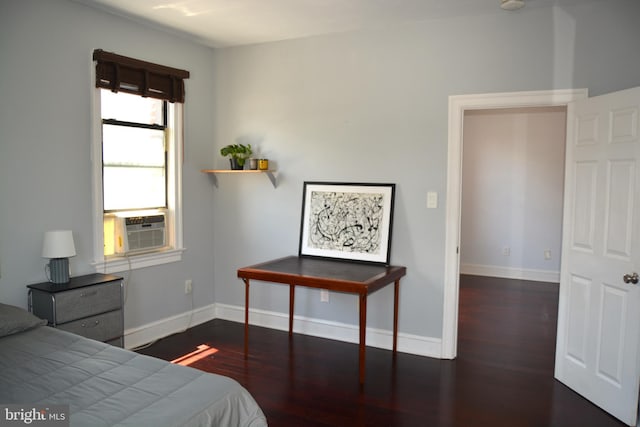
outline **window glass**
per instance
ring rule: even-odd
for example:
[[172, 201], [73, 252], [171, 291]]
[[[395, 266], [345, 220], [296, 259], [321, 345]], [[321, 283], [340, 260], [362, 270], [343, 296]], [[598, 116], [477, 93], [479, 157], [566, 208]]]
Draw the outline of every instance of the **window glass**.
[[165, 101], [149, 98], [145, 98], [138, 95], [134, 95], [121, 92], [115, 93], [108, 90], [101, 90], [101, 110], [103, 119], [111, 119], [126, 122], [132, 122], [151, 125], [155, 124], [165, 126], [165, 121], [163, 111], [163, 105]]
[[139, 128], [134, 127], [111, 125], [103, 125], [103, 164], [106, 166], [141, 166], [164, 167], [165, 162], [164, 149], [164, 130]]
[[[105, 212], [125, 210], [156, 208], [163, 208], [167, 206], [166, 183], [166, 152], [165, 147], [166, 127], [151, 122], [164, 122], [164, 102], [137, 96], [103, 90], [101, 100], [103, 109], [102, 140], [103, 186], [103, 207]], [[114, 114], [118, 119], [113, 119]]]
[[164, 168], [132, 168], [110, 167], [104, 166], [104, 211], [143, 209], [161, 207], [165, 207], [165, 198], [164, 183], [165, 179]]

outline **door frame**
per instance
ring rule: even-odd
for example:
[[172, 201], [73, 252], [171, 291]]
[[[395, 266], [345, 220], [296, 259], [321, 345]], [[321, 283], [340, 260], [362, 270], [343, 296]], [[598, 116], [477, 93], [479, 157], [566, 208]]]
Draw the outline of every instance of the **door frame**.
[[441, 359], [454, 359], [457, 355], [459, 280], [460, 259], [459, 254], [461, 219], [462, 165], [464, 113], [468, 110], [483, 110], [528, 107], [541, 107], [566, 106], [571, 102], [589, 97], [587, 89], [570, 89], [566, 90], [531, 91], [462, 95], [449, 96], [448, 131], [448, 154], [446, 200], [445, 247], [442, 338], [441, 345]]

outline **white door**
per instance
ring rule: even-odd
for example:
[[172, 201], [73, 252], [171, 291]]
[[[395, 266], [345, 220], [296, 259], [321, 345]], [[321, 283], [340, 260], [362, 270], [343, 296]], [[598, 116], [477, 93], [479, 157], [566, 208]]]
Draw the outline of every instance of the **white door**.
[[637, 419], [640, 370], [639, 344], [640, 332], [640, 286], [634, 273], [640, 273], [640, 143], [639, 130], [640, 87], [570, 103], [567, 118], [567, 148], [563, 242], [555, 372], [556, 378], [592, 402], [629, 425], [636, 426]]

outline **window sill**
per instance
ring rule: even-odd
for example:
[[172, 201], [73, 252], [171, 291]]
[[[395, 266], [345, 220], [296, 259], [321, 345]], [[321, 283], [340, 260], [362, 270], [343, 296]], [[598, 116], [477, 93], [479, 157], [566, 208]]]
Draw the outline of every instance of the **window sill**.
[[137, 255], [125, 256], [109, 256], [102, 260], [92, 263], [96, 272], [107, 274], [116, 273], [135, 269], [166, 264], [174, 262], [181, 261], [184, 248], [178, 249], [171, 249]]

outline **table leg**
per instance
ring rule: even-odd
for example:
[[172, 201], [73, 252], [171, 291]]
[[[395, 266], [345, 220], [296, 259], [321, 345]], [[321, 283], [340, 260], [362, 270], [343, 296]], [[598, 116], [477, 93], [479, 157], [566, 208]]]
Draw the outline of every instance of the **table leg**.
[[366, 349], [366, 329], [367, 307], [367, 297], [366, 293], [362, 293], [364, 294], [360, 294], [359, 311], [360, 316], [359, 323], [359, 380], [361, 385], [363, 385], [365, 381], [366, 363], [365, 355]]
[[398, 315], [399, 285], [400, 281], [399, 279], [394, 282], [394, 306], [393, 329], [393, 354], [395, 355], [397, 351], [397, 342], [398, 320]]
[[295, 292], [295, 286], [294, 284], [290, 284], [290, 293], [289, 298], [290, 296], [289, 307], [289, 337], [292, 337], [293, 323], [294, 310]]
[[249, 290], [250, 288], [249, 283], [249, 279], [242, 279], [245, 284], [245, 316], [244, 339], [244, 356], [246, 360], [248, 357], [248, 344], [249, 322]]

